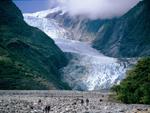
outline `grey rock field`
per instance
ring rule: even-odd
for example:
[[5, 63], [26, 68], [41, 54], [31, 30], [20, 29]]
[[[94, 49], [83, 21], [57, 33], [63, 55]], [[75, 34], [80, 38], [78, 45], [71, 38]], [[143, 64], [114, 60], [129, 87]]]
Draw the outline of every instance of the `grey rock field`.
[[111, 95], [111, 93], [104, 93], [95, 91], [91, 92], [68, 91], [59, 91], [55, 90], [49, 91], [36, 91], [38, 90], [30, 91], [15, 91], [17, 90], [11, 91], [7, 91], [1, 90], [0, 93], [0, 113], [150, 113], [150, 105], [130, 105], [119, 103], [112, 101], [109, 99], [109, 95]]

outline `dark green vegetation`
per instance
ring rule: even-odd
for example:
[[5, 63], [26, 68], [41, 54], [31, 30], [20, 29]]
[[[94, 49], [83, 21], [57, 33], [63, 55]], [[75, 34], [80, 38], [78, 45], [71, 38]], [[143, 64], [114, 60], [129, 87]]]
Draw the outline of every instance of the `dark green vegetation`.
[[105, 54], [109, 56], [118, 57], [132, 57], [145, 56], [149, 56], [150, 54], [150, 0], [143, 0], [135, 7], [128, 12], [128, 13], [121, 17], [120, 18], [111, 20], [105, 23], [104, 22], [103, 28], [99, 34], [96, 39], [93, 43], [93, 47], [94, 47], [99, 50]]
[[117, 98], [123, 102], [128, 103], [137, 103], [146, 104], [150, 104], [150, 57], [146, 58], [144, 58], [139, 61], [138, 62], [136, 66], [131, 70], [128, 72], [127, 77], [127, 78], [123, 80], [120, 84], [120, 85], [115, 86], [112, 88], [117, 94]]
[[67, 60], [63, 53], [48, 36], [38, 29], [30, 26], [26, 24], [23, 20], [23, 17], [19, 9], [13, 4], [11, 0], [0, 0], [0, 89], [69, 89], [68, 85], [67, 85], [61, 81], [61, 77], [59, 71], [59, 69], [67, 64]]

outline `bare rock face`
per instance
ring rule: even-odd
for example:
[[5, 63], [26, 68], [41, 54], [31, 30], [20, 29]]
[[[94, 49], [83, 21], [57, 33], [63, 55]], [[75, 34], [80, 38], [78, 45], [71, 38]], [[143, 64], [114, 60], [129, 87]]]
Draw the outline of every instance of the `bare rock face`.
[[110, 101], [109, 98], [110, 93], [90, 92], [86, 92], [68, 91], [0, 91], [0, 112], [5, 113], [13, 112], [18, 113], [67, 113], [136, 113], [150, 113], [150, 106], [148, 105], [129, 105]]
[[117, 19], [109, 20], [111, 21], [107, 22], [103, 25], [103, 29], [99, 32], [99, 34], [96, 39], [93, 43], [93, 47], [94, 47], [107, 55], [117, 57], [132, 57], [145, 56], [149, 56], [150, 54], [150, 20], [150, 4], [148, 0], [143, 0], [136, 6], [123, 16]]

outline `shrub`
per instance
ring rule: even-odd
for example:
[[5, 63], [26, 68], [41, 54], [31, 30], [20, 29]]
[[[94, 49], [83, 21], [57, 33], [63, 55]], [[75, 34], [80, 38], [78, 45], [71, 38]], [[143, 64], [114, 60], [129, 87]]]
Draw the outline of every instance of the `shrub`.
[[117, 85], [112, 88], [112, 90], [116, 92], [117, 96], [117, 100], [118, 99], [125, 103], [131, 103], [146, 104], [150, 104], [150, 57], [146, 57], [148, 58], [143, 58], [140, 60], [138, 62], [133, 69], [130, 70], [127, 74], [126, 80], [125, 78], [123, 81], [119, 84], [121, 85]]

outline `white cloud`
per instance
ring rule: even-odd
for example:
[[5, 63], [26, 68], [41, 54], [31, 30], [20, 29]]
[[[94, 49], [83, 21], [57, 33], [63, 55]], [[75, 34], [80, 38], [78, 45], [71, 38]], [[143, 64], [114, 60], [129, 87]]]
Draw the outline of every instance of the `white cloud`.
[[63, 5], [67, 8], [67, 12], [68, 11], [70, 15], [75, 16], [81, 15], [92, 19], [96, 19], [98, 18], [102, 19], [106, 19], [122, 16], [124, 14], [137, 4], [140, 0], [60, 0], [62, 4], [63, 1]]

